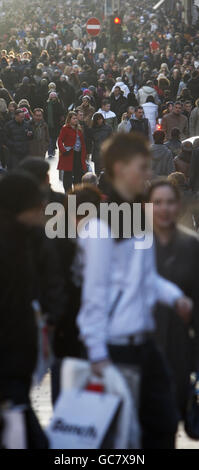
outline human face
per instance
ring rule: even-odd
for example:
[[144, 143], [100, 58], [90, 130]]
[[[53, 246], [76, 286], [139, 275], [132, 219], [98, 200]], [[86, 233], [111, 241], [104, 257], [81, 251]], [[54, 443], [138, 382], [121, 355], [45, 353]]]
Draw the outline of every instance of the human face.
[[188, 111], [186, 112], [191, 113], [192, 107], [191, 103], [186, 103], [184, 106], [185, 111]]
[[117, 86], [114, 91], [114, 94], [116, 97], [120, 95], [120, 90]]
[[143, 117], [143, 109], [138, 109], [135, 113], [136, 118], [139, 120], [141, 120]]
[[145, 190], [146, 186], [147, 180], [149, 180], [151, 175], [150, 164], [150, 157], [140, 154], [138, 154], [131, 159], [131, 160], [127, 162], [121, 161], [116, 162], [114, 168], [114, 174], [113, 185], [115, 179], [115, 184], [119, 187], [123, 187], [126, 194], [128, 194], [129, 200], [134, 198]]
[[165, 185], [154, 189], [152, 193], [150, 202], [153, 203], [153, 213], [154, 229], [163, 229], [167, 230], [175, 225], [177, 221], [178, 213], [179, 215], [180, 204], [175, 195], [174, 191], [170, 187]]
[[98, 126], [102, 126], [103, 122], [103, 118], [101, 117], [100, 116], [97, 120], [97, 124]]
[[22, 112], [20, 113], [16, 115], [15, 114], [15, 118], [16, 122], [21, 123], [24, 121], [25, 117], [24, 113]]
[[43, 116], [42, 112], [41, 112], [38, 111], [34, 113], [34, 121], [38, 122], [42, 121], [43, 117]]
[[109, 112], [110, 110], [110, 104], [107, 104], [103, 106], [103, 108], [105, 112]]
[[89, 105], [89, 100], [87, 99], [83, 99], [83, 102], [82, 103], [84, 107], [90, 106]]
[[77, 116], [72, 116], [71, 119], [70, 123], [72, 127], [76, 127], [78, 122], [78, 120]]
[[177, 105], [174, 105], [173, 111], [176, 115], [180, 115], [182, 111], [182, 106], [179, 104], [175, 104]]
[[78, 111], [77, 115], [78, 121], [81, 121], [79, 122], [83, 121], [83, 112], [82, 111]]
[[132, 106], [130, 106], [127, 111], [127, 114], [130, 119], [132, 115], [133, 115], [134, 111], [135, 108]]
[[13, 104], [9, 104], [8, 107], [9, 112], [13, 113], [15, 110], [15, 106]]

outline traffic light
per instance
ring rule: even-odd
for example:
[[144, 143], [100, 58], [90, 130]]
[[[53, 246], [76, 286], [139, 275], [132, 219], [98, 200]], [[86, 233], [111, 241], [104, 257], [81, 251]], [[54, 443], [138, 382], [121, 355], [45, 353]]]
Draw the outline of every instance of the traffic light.
[[120, 17], [118, 16], [112, 16], [110, 19], [110, 36], [112, 41], [122, 42], [122, 21]]
[[120, 26], [121, 22], [121, 19], [119, 17], [115, 17], [114, 20], [114, 22], [117, 26], [119, 24]]

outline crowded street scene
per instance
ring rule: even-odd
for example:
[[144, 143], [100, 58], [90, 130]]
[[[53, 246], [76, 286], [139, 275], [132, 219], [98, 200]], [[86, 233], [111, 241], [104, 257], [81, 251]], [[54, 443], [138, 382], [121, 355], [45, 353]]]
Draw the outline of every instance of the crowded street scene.
[[[114, 450], [122, 449], [128, 452], [128, 460], [119, 463], [143, 463], [146, 450], [199, 449], [199, 0], [16, 0], [0, 0], [0, 319], [0, 450], [72, 450], [87, 449], [87, 457], [93, 449], [101, 452], [98, 464], [119, 464], [114, 458]], [[55, 454], [54, 464], [72, 463]], [[112, 461], [102, 461], [102, 455], [111, 449]], [[89, 462], [83, 460], [81, 466], [87, 466]]]

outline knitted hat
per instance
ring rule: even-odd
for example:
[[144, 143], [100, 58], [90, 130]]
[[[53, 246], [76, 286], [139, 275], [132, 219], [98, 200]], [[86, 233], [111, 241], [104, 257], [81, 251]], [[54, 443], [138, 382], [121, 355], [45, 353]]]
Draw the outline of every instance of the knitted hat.
[[37, 181], [32, 176], [25, 172], [16, 170], [6, 174], [0, 181], [0, 210], [8, 211], [14, 215], [24, 212], [26, 210], [32, 209], [40, 206], [43, 200], [43, 195], [39, 188]]

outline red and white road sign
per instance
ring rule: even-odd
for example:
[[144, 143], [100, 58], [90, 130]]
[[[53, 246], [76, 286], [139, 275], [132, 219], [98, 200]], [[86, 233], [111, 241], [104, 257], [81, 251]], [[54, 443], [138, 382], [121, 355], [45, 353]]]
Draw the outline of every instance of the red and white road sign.
[[97, 36], [100, 32], [101, 28], [101, 24], [99, 20], [97, 18], [93, 17], [87, 21], [86, 28], [88, 34], [93, 36]]

